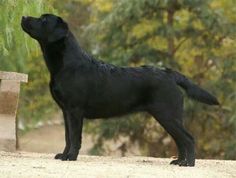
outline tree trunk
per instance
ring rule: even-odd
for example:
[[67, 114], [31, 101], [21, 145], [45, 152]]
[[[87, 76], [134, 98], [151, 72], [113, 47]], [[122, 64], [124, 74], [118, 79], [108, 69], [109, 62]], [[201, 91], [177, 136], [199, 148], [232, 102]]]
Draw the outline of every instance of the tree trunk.
[[[174, 57], [174, 53], [175, 49], [174, 39], [173, 35], [172, 35], [168, 37], [168, 52], [170, 56], [170, 58], [173, 58]], [[175, 11], [172, 9], [168, 9], [167, 20], [168, 28], [174, 29], [173, 28], [173, 20]]]

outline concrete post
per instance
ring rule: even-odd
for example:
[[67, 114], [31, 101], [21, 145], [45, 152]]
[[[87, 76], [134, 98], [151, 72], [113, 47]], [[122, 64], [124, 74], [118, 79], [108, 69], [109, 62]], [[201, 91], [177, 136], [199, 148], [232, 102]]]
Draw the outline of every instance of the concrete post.
[[17, 111], [18, 103], [20, 88], [20, 82], [28, 82], [28, 75], [24, 74], [21, 74], [13, 72], [4, 72], [0, 71], [0, 150], [7, 151], [15, 151], [16, 149], [17, 135], [16, 137], [17, 132], [16, 131], [17, 127], [16, 122], [16, 115]]

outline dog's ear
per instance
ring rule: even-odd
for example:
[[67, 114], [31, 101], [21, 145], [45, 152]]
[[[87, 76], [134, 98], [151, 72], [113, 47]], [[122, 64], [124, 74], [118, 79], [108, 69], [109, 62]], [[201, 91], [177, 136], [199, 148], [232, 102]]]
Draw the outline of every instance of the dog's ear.
[[50, 34], [49, 38], [48, 36], [48, 41], [51, 42], [53, 42], [61, 39], [62, 38], [66, 37], [68, 35], [69, 29], [67, 23], [65, 21], [64, 22], [62, 18], [58, 17], [56, 27], [55, 25], [55, 29], [52, 34]]

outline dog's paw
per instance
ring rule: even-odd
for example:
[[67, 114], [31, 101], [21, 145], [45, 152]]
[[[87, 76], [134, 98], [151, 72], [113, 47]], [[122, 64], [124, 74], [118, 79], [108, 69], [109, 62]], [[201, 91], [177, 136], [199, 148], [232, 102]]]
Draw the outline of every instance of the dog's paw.
[[76, 161], [77, 159], [77, 155], [79, 154], [69, 153], [61, 157], [61, 160], [64, 161]]
[[54, 158], [57, 159], [59, 159], [63, 161], [68, 161], [66, 160], [70, 161], [74, 161], [77, 160], [78, 152], [69, 153], [71, 152], [67, 153], [60, 153], [56, 154]]
[[170, 164], [175, 165], [184, 166], [184, 167], [188, 166], [191, 167], [195, 165], [195, 162], [193, 161], [182, 160], [176, 159], [178, 160], [174, 160], [170, 162]]
[[55, 155], [54, 159], [66, 160], [67, 158], [67, 154], [59, 153]]
[[180, 166], [184, 166], [184, 167], [188, 166], [188, 164], [187, 160], [180, 160], [178, 164]]
[[182, 160], [180, 160], [178, 165], [180, 166], [189, 167], [193, 167], [195, 165], [194, 161]]
[[181, 160], [175, 159], [177, 160], [172, 160], [170, 163], [170, 164], [175, 165], [179, 165], [179, 161]]
[[77, 159], [77, 155], [79, 155], [74, 153], [70, 153], [66, 156], [68, 156], [68, 160], [71, 161], [76, 161]]

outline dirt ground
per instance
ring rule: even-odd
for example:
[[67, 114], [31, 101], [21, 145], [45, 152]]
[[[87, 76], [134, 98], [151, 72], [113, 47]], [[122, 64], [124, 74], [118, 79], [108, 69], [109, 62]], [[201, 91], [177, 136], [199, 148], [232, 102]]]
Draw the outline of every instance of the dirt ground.
[[150, 178], [154, 177], [167, 178], [178, 178], [182, 177], [191, 178], [232, 178], [236, 177], [236, 161], [203, 160], [196, 160], [196, 167], [182, 167], [171, 165], [169, 165], [170, 159], [166, 159], [141, 157], [109, 157], [87, 156], [80, 155], [76, 162], [66, 162], [52, 159], [54, 155], [49, 154], [18, 152], [14, 153], [0, 152], [0, 177], [19, 178], [35, 177], [51, 178], [59, 177], [63, 178], [70, 177], [78, 177], [85, 178], [89, 177], [96, 178], [108, 178], [112, 177], [117, 178]]

